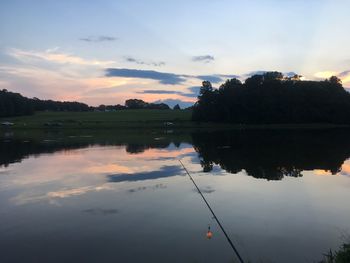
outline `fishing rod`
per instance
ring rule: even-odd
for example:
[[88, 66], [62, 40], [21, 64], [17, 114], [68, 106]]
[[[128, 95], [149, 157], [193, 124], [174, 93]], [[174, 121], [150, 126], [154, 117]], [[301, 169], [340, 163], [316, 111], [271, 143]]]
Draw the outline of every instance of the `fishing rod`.
[[212, 213], [213, 217], [214, 218], [224, 234], [228, 242], [235, 253], [237, 257], [241, 263], [245, 263], [244, 262], [238, 251], [232, 242], [216, 215], [209, 204], [199, 188], [194, 180], [180, 159], [179, 160], [179, 161], [182, 166], [189, 177], [191, 181], [192, 181], [202, 198], [206, 204], [211, 213]]

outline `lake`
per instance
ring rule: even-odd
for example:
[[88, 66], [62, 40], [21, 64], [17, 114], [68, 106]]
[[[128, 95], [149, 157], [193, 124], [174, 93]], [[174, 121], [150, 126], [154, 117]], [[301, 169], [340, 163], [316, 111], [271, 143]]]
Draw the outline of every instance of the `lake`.
[[[238, 262], [229, 244], [191, 181], [178, 160], [181, 159], [215, 212], [235, 246], [246, 262], [317, 262], [330, 249], [336, 249], [350, 238], [350, 142], [347, 130], [336, 129], [320, 130], [304, 130], [178, 131], [169, 130], [119, 131], [66, 131], [26, 132], [3, 130], [0, 143], [0, 234], [1, 262]], [[209, 226], [213, 235], [210, 240], [206, 236]]]

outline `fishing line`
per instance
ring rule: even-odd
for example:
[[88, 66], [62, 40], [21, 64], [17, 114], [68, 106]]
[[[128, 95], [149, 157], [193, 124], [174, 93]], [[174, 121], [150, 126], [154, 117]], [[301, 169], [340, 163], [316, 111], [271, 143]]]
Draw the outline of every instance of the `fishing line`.
[[180, 159], [178, 160], [186, 172], [190, 179], [193, 183], [204, 201], [212, 214], [214, 218], [224, 234], [228, 242], [238, 258], [241, 263], [245, 263], [244, 262], [238, 251], [232, 242], [222, 225], [216, 215], [207, 201], [199, 188], [190, 174]]

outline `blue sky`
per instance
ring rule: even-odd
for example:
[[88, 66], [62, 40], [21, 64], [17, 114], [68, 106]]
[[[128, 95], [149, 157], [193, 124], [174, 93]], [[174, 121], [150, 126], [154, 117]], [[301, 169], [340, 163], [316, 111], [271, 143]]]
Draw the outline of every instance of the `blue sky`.
[[350, 37], [348, 33], [350, 26], [350, 1], [330, 0], [317, 0], [301, 1], [297, 0], [223, 1], [94, 1], [64, 0], [58, 1], [2, 0], [0, 4], [0, 87], [32, 97], [66, 100], [79, 100], [93, 105], [122, 103], [129, 98], [140, 98], [148, 101], [167, 100], [178, 100], [190, 103], [195, 100], [194, 87], [200, 86], [203, 79], [212, 80], [217, 87], [226, 79], [234, 76], [244, 79], [252, 72], [264, 70], [277, 70], [283, 72], [295, 72], [302, 75], [307, 79], [322, 79], [334, 74], [342, 78], [344, 86], [350, 87]]

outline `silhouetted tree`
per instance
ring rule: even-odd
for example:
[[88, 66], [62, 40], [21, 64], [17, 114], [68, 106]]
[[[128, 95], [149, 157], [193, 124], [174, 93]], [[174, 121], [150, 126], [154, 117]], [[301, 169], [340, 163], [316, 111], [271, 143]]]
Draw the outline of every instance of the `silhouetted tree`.
[[148, 103], [142, 100], [138, 99], [129, 99], [125, 101], [125, 106], [129, 109], [159, 109], [163, 110], [166, 109], [170, 109], [170, 108], [167, 104], [163, 103], [158, 103], [160, 104], [154, 103]]
[[4, 90], [0, 90], [0, 117], [16, 116], [23, 115], [29, 115], [33, 113], [34, 112], [34, 108], [31, 100], [17, 93], [10, 92], [5, 89]]
[[138, 99], [129, 99], [125, 101], [125, 106], [129, 109], [141, 109], [145, 108], [147, 103], [142, 100]]
[[0, 90], [0, 117], [4, 117], [24, 115], [29, 115], [34, 113], [34, 111], [86, 111], [90, 110], [89, 106], [83, 103], [75, 102], [45, 100], [41, 100], [37, 98], [32, 99], [25, 97], [18, 93], [10, 92], [6, 90]]
[[256, 124], [287, 123], [321, 123], [350, 124], [350, 93], [346, 92], [342, 86], [340, 79], [334, 76], [327, 80], [323, 81], [302, 81], [300, 75], [295, 75], [291, 77], [284, 77], [282, 73], [278, 72], [267, 72], [261, 75], [254, 75], [248, 78], [242, 83], [237, 79], [228, 80], [217, 89], [214, 89], [208, 81], [203, 81], [197, 103], [194, 105], [192, 119], [196, 121], [228, 122], [233, 123]]

